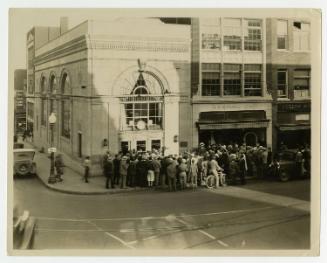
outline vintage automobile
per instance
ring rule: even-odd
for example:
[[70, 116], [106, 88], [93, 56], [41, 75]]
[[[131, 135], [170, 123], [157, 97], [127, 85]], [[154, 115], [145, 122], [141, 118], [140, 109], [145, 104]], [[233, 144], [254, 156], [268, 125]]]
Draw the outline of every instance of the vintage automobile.
[[275, 179], [279, 179], [281, 181], [286, 182], [290, 180], [291, 179], [302, 179], [310, 177], [310, 171], [308, 171], [304, 168], [304, 164], [303, 162], [301, 166], [300, 173], [296, 166], [296, 155], [297, 151], [292, 149], [287, 149], [289, 150], [285, 150], [279, 154], [279, 161], [277, 165], [277, 163], [273, 164], [269, 172], [271, 176], [275, 177]]
[[18, 176], [35, 175], [36, 173], [36, 164], [34, 161], [35, 150], [33, 149], [14, 149], [14, 176]]

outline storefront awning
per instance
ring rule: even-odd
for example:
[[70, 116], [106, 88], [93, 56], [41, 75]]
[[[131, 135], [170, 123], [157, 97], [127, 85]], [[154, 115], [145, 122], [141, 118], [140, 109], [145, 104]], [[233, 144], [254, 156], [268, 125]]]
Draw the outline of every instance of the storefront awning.
[[310, 125], [283, 125], [278, 127], [280, 131], [290, 131], [305, 130], [310, 130]]
[[269, 120], [262, 120], [258, 121], [254, 121], [234, 122], [219, 122], [221, 123], [214, 122], [197, 122], [197, 125], [200, 130], [212, 130], [231, 129], [237, 129], [256, 128], [267, 128], [268, 126]]

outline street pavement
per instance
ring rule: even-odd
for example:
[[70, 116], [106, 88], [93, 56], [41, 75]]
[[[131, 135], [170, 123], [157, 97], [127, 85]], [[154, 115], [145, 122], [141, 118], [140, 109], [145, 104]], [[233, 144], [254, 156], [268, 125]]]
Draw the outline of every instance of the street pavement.
[[125, 249], [129, 250], [148, 249], [209, 249], [213, 250], [240, 249], [310, 249], [310, 180], [291, 181], [286, 183], [267, 181], [251, 181], [245, 186], [228, 186], [224, 188], [211, 190], [202, 188], [175, 192], [168, 192], [161, 190], [149, 190], [138, 192], [118, 193], [114, 195], [76, 195], [52, 191], [44, 186], [36, 177], [14, 179], [14, 202], [37, 218], [37, 226], [33, 249]]

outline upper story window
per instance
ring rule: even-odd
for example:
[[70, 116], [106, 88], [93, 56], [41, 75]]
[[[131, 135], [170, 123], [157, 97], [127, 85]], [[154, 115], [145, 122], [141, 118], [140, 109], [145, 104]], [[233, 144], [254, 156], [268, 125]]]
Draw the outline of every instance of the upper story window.
[[309, 23], [299, 22], [293, 22], [293, 37], [294, 51], [309, 51], [310, 49], [310, 25]]
[[71, 92], [71, 87], [69, 75], [66, 73], [64, 73], [61, 80], [61, 90], [62, 94], [70, 94]]
[[219, 96], [220, 94], [220, 64], [218, 63], [202, 63], [202, 96]]
[[294, 99], [308, 98], [310, 95], [310, 69], [296, 69], [293, 73], [293, 79], [294, 95]]
[[245, 35], [244, 40], [244, 48], [245, 50], [254, 51], [260, 51], [261, 49], [261, 43], [262, 39], [261, 32], [261, 21], [259, 20], [247, 20], [246, 23], [247, 28], [246, 29], [244, 32]]
[[310, 86], [310, 70], [308, 69], [299, 69], [295, 70], [293, 74], [294, 74], [293, 85], [295, 90], [309, 90]]
[[40, 85], [41, 101], [41, 124], [42, 126], [46, 126], [47, 118], [47, 112], [46, 101], [47, 87], [46, 78], [43, 76], [41, 79]]
[[288, 49], [288, 25], [286, 20], [278, 20], [277, 23], [277, 49], [284, 50]]
[[242, 30], [241, 23], [241, 19], [231, 18], [225, 18], [224, 21], [223, 25], [224, 39], [223, 46], [224, 44], [224, 50], [241, 50], [241, 46], [242, 46], [241, 42]]
[[224, 81], [224, 95], [241, 95], [241, 65], [239, 64], [224, 64], [224, 75], [223, 73]]
[[261, 65], [259, 64], [245, 64], [244, 67], [244, 95], [247, 96], [261, 96], [262, 92], [262, 82], [261, 77], [262, 79], [262, 74]]
[[287, 97], [288, 83], [287, 70], [285, 69], [279, 69], [277, 72], [277, 95], [279, 98], [283, 98]]
[[221, 19], [218, 18], [214, 19], [203, 19], [201, 23], [202, 33], [202, 49], [211, 49], [220, 50], [221, 48], [221, 35], [220, 24], [220, 20]]

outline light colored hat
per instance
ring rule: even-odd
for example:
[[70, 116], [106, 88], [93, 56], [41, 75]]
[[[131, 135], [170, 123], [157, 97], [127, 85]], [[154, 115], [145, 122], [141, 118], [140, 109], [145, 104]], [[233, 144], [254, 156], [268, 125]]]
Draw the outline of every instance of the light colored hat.
[[230, 154], [229, 158], [230, 156], [230, 160], [235, 160], [237, 156], [235, 155], [237, 154]]

